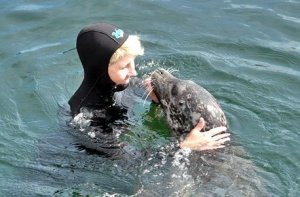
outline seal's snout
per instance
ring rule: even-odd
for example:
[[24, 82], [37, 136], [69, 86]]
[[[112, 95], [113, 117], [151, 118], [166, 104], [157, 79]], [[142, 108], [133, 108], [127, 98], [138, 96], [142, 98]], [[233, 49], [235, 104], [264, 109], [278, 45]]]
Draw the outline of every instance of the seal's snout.
[[[175, 79], [175, 78], [171, 73], [164, 69], [160, 68], [161, 69], [156, 70], [151, 74], [151, 78], [154, 85], [155, 86], [165, 86], [170, 83], [167, 82], [170, 81], [171, 79], [171, 81]], [[160, 84], [157, 84], [158, 83]]]
[[162, 77], [165, 73], [166, 72], [162, 69], [157, 69], [159, 70], [155, 70], [152, 74], [153, 77]]
[[151, 77], [152, 81], [160, 81], [164, 78], [163, 77], [164, 74], [162, 70], [158, 70], [154, 71], [151, 75]]
[[159, 69], [158, 72], [160, 75], [163, 75], [165, 71], [163, 69]]
[[155, 70], [151, 75], [151, 84], [153, 88], [154, 93], [155, 93], [159, 100], [161, 100], [159, 99], [166, 96], [162, 96], [168, 93], [170, 91], [167, 91], [169, 82], [168, 84], [167, 82], [169, 79], [170, 78], [168, 74], [170, 73], [166, 70], [162, 69], [157, 69], [159, 70]]
[[169, 72], [166, 70], [162, 68], [159, 69], [153, 72], [153, 75], [156, 77], [166, 78], [167, 77], [168, 78], [173, 77], [170, 72]]

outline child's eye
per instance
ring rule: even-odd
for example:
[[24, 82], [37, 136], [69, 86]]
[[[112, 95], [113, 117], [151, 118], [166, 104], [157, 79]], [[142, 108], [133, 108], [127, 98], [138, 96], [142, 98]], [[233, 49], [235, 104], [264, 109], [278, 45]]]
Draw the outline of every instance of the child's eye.
[[129, 67], [129, 64], [126, 65], [121, 67], [121, 69], [125, 69]]

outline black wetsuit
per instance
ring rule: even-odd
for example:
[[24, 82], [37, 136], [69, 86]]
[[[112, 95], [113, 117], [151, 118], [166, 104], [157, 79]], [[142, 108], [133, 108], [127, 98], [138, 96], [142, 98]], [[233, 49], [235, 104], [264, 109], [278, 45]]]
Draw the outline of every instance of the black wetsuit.
[[110, 78], [108, 74], [108, 66], [110, 59], [113, 54], [125, 41], [128, 37], [128, 35], [118, 28], [109, 24], [101, 23], [88, 26], [80, 31], [77, 38], [76, 49], [77, 47], [78, 54], [83, 66], [84, 72], [84, 78], [82, 83], [78, 89], [69, 101], [69, 103], [73, 115], [79, 114], [81, 106], [82, 107], [102, 108], [112, 104], [112, 97], [115, 92], [127, 88], [123, 86], [116, 86], [114, 82]]
[[78, 35], [76, 47], [84, 70], [84, 78], [82, 83], [78, 89], [69, 101], [69, 103], [72, 115], [74, 117], [82, 112], [84, 117], [82, 117], [91, 120], [86, 128], [83, 128], [72, 131], [80, 141], [81, 145], [86, 148], [92, 150], [109, 157], [115, 157], [123, 154], [124, 150], [120, 147], [123, 146], [118, 142], [116, 130], [119, 130], [129, 125], [124, 124], [120, 124], [120, 122], [126, 122], [127, 116], [126, 117], [127, 107], [116, 105], [113, 97], [116, 92], [124, 90], [128, 85], [116, 85], [110, 78], [108, 74], [108, 65], [111, 57], [116, 50], [125, 42], [128, 37], [128, 35], [120, 29], [110, 24], [101, 23], [88, 26], [82, 29]]

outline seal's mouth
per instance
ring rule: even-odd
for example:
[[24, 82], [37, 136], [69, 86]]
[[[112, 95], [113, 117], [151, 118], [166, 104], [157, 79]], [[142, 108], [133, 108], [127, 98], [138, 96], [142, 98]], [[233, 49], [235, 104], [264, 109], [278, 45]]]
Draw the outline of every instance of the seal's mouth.
[[167, 93], [168, 92], [167, 89], [169, 83], [169, 79], [174, 77], [166, 70], [164, 69], [157, 69], [159, 70], [155, 70], [151, 75], [151, 85], [155, 94], [159, 101], [160, 102], [161, 100]]
[[162, 88], [162, 86], [161, 88], [163, 81], [162, 71], [158, 70], [154, 71], [151, 75], [151, 85], [153, 89], [153, 91], [158, 99], [160, 103], [161, 100]]
[[153, 91], [160, 103], [161, 100], [161, 97], [159, 89], [159, 81], [158, 77], [154, 75], [154, 72], [151, 76], [151, 85], [153, 89]]

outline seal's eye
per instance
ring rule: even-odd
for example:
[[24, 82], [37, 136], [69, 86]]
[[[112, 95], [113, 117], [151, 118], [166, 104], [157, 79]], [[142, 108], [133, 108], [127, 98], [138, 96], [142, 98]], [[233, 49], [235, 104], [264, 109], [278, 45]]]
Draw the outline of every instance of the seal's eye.
[[178, 93], [178, 89], [176, 85], [174, 85], [171, 90], [171, 94], [174, 96], [176, 96]]

